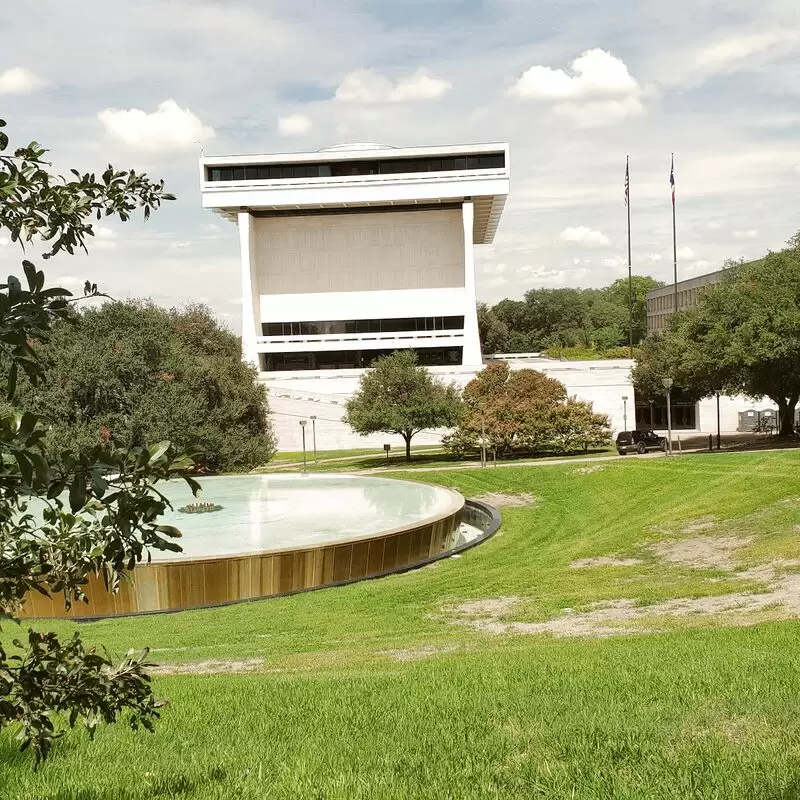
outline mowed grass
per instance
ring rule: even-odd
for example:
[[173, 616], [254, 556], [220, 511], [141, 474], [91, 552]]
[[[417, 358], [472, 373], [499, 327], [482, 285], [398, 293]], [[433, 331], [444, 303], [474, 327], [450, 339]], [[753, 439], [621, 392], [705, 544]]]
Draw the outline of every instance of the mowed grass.
[[[385, 459], [382, 448], [373, 447], [369, 448], [359, 448], [332, 450], [318, 450], [318, 461], [328, 461], [334, 459], [362, 458], [379, 455]], [[303, 457], [303, 451], [279, 451], [268, 466], [298, 462], [302, 463]], [[412, 445], [412, 453], [417, 452], [442, 451], [441, 445]], [[313, 461], [313, 450], [310, 446], [306, 452], [307, 459]], [[396, 456], [399, 449], [395, 446], [392, 452]]]
[[[130, 646], [152, 645], [158, 664], [193, 664], [200, 673], [248, 659], [264, 659], [254, 673], [158, 676], [155, 691], [172, 699], [154, 736], [116, 726], [101, 730], [92, 745], [80, 731], [66, 735], [42, 769], [32, 773], [28, 756], [18, 754], [8, 732], [0, 738], [0, 797], [57, 799], [210, 798], [792, 798], [800, 796], [800, 716], [798, 712], [800, 625], [777, 607], [756, 617], [698, 615], [646, 621], [646, 627], [663, 632], [601, 638], [578, 638], [492, 633], [470, 627], [453, 608], [464, 601], [519, 597], [507, 620], [542, 622], [625, 597], [641, 604], [767, 589], [762, 581], [736, 571], [779, 559], [786, 565], [800, 557], [800, 455], [792, 452], [630, 460], [581, 465], [415, 474], [475, 496], [491, 492], [533, 494], [534, 506], [504, 509], [500, 535], [464, 555], [405, 575], [281, 599], [179, 614], [103, 621], [79, 626], [86, 641], [102, 642], [118, 653]], [[647, 545], [677, 536], [751, 536], [736, 556], [736, 570], [702, 569], [657, 558]], [[638, 558], [642, 563], [621, 567], [571, 569], [574, 559], [609, 555]], [[60, 622], [51, 626], [66, 634], [77, 626]], [[693, 521], [715, 526], [689, 534]]]
[[[385, 455], [360, 455], [336, 458], [332, 457], [326, 458], [320, 457], [316, 464], [310, 457], [307, 461], [307, 471], [312, 472], [357, 472], [370, 470], [394, 470], [411, 471], [428, 468], [473, 467], [480, 463], [478, 458], [473, 455], [461, 457], [446, 452], [443, 448], [433, 447], [412, 451], [412, 462], [406, 462], [404, 451], [396, 450], [391, 452], [388, 462]], [[487, 452], [487, 463], [490, 468], [516, 466], [515, 462], [546, 462], [550, 460], [577, 459], [616, 456], [617, 452], [612, 448], [559, 455], [543, 453], [527, 456], [518, 456], [513, 460], [501, 459], [495, 461], [491, 452]], [[288, 472], [290, 467], [294, 470], [301, 471], [303, 466], [302, 455], [299, 462], [272, 462], [258, 472]]]

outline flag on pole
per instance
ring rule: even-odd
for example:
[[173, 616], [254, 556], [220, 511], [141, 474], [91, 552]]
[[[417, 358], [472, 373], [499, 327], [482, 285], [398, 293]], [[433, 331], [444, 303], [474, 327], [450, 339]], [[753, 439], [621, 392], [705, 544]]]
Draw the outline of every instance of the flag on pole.
[[629, 202], [629, 163], [626, 159], [625, 186], [624, 184], [625, 204], [627, 206]]
[[674, 166], [674, 153], [671, 160], [670, 182], [672, 193], [672, 202], [674, 207], [675, 201], [675, 189]]

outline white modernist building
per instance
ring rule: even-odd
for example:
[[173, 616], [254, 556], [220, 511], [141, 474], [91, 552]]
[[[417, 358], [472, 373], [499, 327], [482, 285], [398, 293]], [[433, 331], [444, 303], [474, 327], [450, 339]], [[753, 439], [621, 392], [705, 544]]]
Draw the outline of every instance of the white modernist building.
[[492, 242], [509, 190], [509, 145], [490, 144], [405, 148], [365, 144], [336, 147], [312, 153], [206, 157], [201, 160], [202, 205], [238, 223], [242, 266], [243, 326], [243, 358], [257, 364], [263, 380], [273, 382], [280, 377], [358, 370], [368, 367], [376, 358], [398, 349], [414, 348], [424, 366], [478, 366], [482, 364], [477, 322], [473, 246]]
[[[312, 153], [206, 157], [201, 160], [202, 205], [238, 224], [242, 265], [243, 357], [259, 366], [259, 379], [267, 385], [276, 434], [281, 449], [300, 449], [300, 419], [312, 419], [320, 449], [371, 445], [378, 446], [392, 438], [382, 434], [366, 438], [357, 436], [341, 421], [345, 402], [357, 388], [360, 376], [375, 358], [398, 349], [414, 348], [422, 362], [443, 380], [465, 386], [483, 366], [477, 324], [473, 246], [492, 242], [509, 192], [509, 147], [501, 143], [400, 149], [370, 144], [343, 146]], [[629, 363], [570, 363], [511, 355], [507, 360], [513, 370], [533, 366], [562, 381], [570, 393], [590, 401], [620, 429], [633, 405]], [[441, 432], [429, 431], [414, 437], [417, 444], [438, 442]]]
[[[342, 421], [345, 401], [352, 395], [365, 368], [377, 358], [398, 349], [414, 348], [421, 362], [442, 379], [464, 387], [483, 366], [477, 323], [473, 247], [493, 241], [509, 190], [509, 149], [506, 143], [432, 147], [398, 148], [369, 144], [343, 146], [312, 153], [205, 157], [200, 161], [202, 204], [238, 224], [242, 267], [243, 357], [258, 366], [260, 380], [266, 384], [280, 449], [300, 449], [300, 419], [314, 420], [313, 430], [320, 449], [379, 445], [392, 439], [382, 434], [366, 438], [355, 435]], [[609, 415], [614, 431], [633, 426], [664, 428], [665, 409], [636, 401], [630, 381], [631, 361], [562, 362], [533, 355], [511, 354], [505, 357], [512, 369], [535, 368], [563, 382], [569, 394], [592, 402], [596, 411]], [[716, 429], [716, 406], [707, 401], [684, 409], [675, 397], [673, 425], [686, 431], [710, 432]], [[739, 412], [755, 407], [742, 398], [721, 398], [721, 430], [736, 430]], [[441, 432], [429, 431], [414, 437], [417, 444], [438, 442]]]

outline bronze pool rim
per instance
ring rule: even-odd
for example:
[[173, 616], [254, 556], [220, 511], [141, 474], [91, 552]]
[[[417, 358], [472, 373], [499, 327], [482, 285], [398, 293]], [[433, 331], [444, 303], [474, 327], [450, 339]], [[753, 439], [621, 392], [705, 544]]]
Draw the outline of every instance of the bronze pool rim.
[[460, 521], [479, 527], [483, 532], [478, 536], [457, 546], [414, 562], [401, 565], [375, 574], [329, 582], [323, 585], [295, 588], [287, 591], [274, 593], [264, 596], [240, 598], [191, 606], [187, 608], [146, 609], [109, 614], [81, 615], [53, 617], [44, 615], [26, 617], [26, 619], [65, 619], [77, 623], [89, 623], [101, 620], [193, 612], [248, 603], [273, 600], [306, 593], [338, 588], [357, 583], [375, 580], [412, 571], [463, 553], [491, 539], [502, 525], [502, 519], [498, 509], [485, 502], [465, 497], [462, 509]]

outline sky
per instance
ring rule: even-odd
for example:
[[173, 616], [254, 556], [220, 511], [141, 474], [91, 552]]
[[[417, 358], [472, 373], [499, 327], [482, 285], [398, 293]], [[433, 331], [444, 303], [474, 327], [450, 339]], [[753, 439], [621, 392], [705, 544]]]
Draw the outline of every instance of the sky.
[[[47, 277], [77, 291], [87, 277], [114, 297], [148, 297], [167, 307], [206, 302], [233, 331], [239, 331], [241, 304], [237, 227], [200, 208], [198, 160], [202, 147], [206, 155], [311, 151], [339, 143], [368, 141], [400, 146], [509, 141], [511, 149], [511, 193], [493, 245], [476, 247], [477, 296], [490, 304], [535, 288], [604, 285], [627, 274], [625, 159], [630, 155], [633, 270], [666, 281], [672, 281], [672, 224], [669, 178], [671, 152], [675, 154], [679, 280], [720, 268], [726, 259], [755, 257], [781, 246], [800, 226], [800, 11], [795, 0], [565, 0], [546, 2], [527, 0], [218, 0], [83, 0], [79, 3], [39, 0], [34, 17], [20, 0], [5, 0], [0, 68], [0, 114], [15, 145], [35, 139], [50, 149], [54, 168], [101, 172], [108, 162], [162, 178], [177, 197], [149, 220], [99, 224], [88, 255], [58, 256], [45, 263]], [[0, 232], [0, 269], [17, 270], [23, 254]]]

